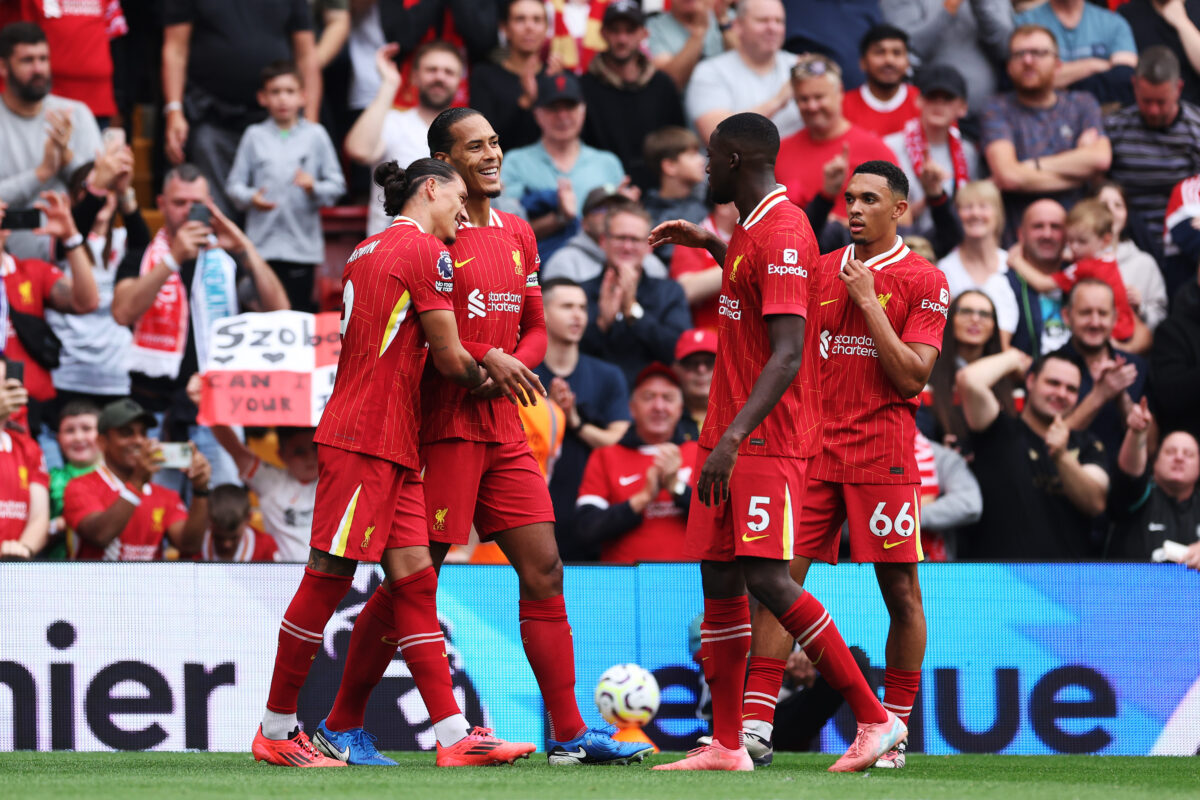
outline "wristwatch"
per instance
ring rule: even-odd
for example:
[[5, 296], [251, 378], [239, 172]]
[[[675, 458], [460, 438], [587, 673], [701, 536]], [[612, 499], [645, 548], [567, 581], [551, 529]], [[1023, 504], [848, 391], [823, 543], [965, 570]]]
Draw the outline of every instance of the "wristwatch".
[[629, 315], [633, 320], [639, 320], [643, 318], [644, 314], [644, 310], [642, 306], [635, 301], [630, 308]]

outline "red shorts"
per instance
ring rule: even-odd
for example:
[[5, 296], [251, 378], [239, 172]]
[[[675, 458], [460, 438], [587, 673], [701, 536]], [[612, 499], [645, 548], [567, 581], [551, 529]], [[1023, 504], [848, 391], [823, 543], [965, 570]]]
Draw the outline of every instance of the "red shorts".
[[858, 563], [914, 563], [924, 560], [920, 534], [920, 517], [919, 484], [846, 484], [814, 480], [808, 483], [795, 546], [795, 554], [833, 564], [837, 563], [841, 527], [848, 520], [851, 561]]
[[429, 546], [425, 522], [423, 486], [419, 474], [394, 462], [318, 444], [318, 479], [312, 524], [311, 545], [315, 549], [358, 561], [379, 562], [384, 549], [413, 546]]
[[497, 444], [454, 439], [436, 442], [421, 447], [421, 456], [426, 496], [426, 515], [430, 540], [450, 544], [467, 544], [472, 523], [482, 541], [498, 533], [525, 525], [555, 521], [546, 481], [526, 441]]
[[[693, 492], [688, 518], [686, 552], [687, 556], [702, 560], [727, 562], [742, 556], [789, 560], [794, 556], [793, 547], [798, 513], [803, 503], [808, 459], [739, 455], [730, 481], [730, 496], [728, 501], [709, 507], [700, 502], [698, 494]], [[711, 450], [701, 447], [698, 451], [694, 472], [698, 475]]]

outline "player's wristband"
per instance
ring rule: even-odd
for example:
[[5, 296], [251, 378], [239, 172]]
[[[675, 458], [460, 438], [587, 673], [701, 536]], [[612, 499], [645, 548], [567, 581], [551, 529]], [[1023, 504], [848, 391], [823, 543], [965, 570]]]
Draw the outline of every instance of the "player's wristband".
[[140, 506], [142, 500], [136, 493], [127, 486], [123, 485], [119, 491], [119, 497], [135, 507]]
[[78, 232], [77, 233], [69, 237], [62, 242], [63, 251], [66, 252], [80, 246], [84, 243], [84, 236]]
[[163, 111], [164, 116], [173, 111], [183, 111], [183, 105], [181, 101], [172, 101], [164, 104]]

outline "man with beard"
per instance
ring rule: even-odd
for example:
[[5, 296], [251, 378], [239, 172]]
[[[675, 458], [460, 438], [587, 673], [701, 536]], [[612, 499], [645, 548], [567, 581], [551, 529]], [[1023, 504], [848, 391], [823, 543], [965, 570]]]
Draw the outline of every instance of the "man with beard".
[[[94, 158], [101, 147], [100, 133], [94, 117], [84, 104], [50, 94], [52, 83], [49, 46], [42, 30], [32, 23], [18, 22], [6, 26], [0, 33], [0, 78], [5, 83], [0, 99], [0, 199], [11, 209], [31, 206], [43, 191], [66, 191], [68, 178], [78, 167]], [[17, 257], [51, 260], [51, 241], [49, 236], [37, 236], [29, 231], [16, 231], [8, 243], [8, 250]]]
[[1023, 279], [1014, 267], [1016, 261], [1023, 258], [1044, 275], [1052, 275], [1062, 269], [1064, 263], [1066, 212], [1059, 202], [1049, 199], [1043, 199], [1034, 202], [1026, 209], [1017, 232], [1017, 242], [1008, 252], [1008, 279], [1017, 301], [1019, 317], [1011, 344], [1034, 358], [1053, 351], [1064, 344], [1070, 335], [1061, 317], [1062, 293], [1040, 294]]
[[1113, 151], [1104, 130], [1099, 104], [1093, 96], [1084, 92], [1056, 91], [1056, 79], [1062, 68], [1057, 40], [1049, 30], [1036, 24], [1018, 27], [1010, 37], [1008, 71], [1015, 91], [992, 98], [984, 112], [982, 146], [993, 179], [1005, 195], [1006, 218], [1013, 227], [1027, 206], [1038, 197], [1053, 197], [1068, 208], [1082, 196], [1082, 187], [1109, 169]]
[[901, 130], [908, 121], [919, 116], [920, 109], [916, 102], [919, 94], [915, 87], [905, 81], [910, 67], [908, 34], [904, 30], [889, 24], [877, 24], [868, 30], [860, 42], [860, 63], [867, 80], [854, 91], [846, 94], [843, 101], [843, 113], [850, 122], [883, 137]]
[[958, 372], [957, 386], [975, 454], [972, 467], [982, 491], [985, 513], [978, 523], [963, 530], [959, 538], [961, 558], [992, 561], [1023, 560], [1076, 561], [1095, 557], [1099, 552], [1091, 540], [1092, 520], [1104, 511], [1109, 482], [1103, 450], [1089, 433], [1072, 431], [1065, 419], [1078, 404], [1081, 371], [1073, 362], [1053, 353], [1033, 362], [1025, 378], [1026, 402], [1019, 417], [1004, 415], [991, 387], [1007, 375], [1023, 375], [1031, 360], [1016, 348], [977, 360]]
[[[418, 105], [405, 111], [393, 109], [394, 98], [402, 83], [401, 73], [394, 59], [400, 47], [389, 43], [377, 51], [375, 64], [381, 80], [376, 96], [350, 129], [345, 141], [346, 154], [353, 160], [371, 167], [383, 162], [395, 160], [399, 164], [406, 165], [428, 153], [426, 137], [431, 123], [441, 112], [450, 107], [463, 76], [462, 57], [454, 46], [441, 41], [434, 41], [420, 47], [413, 56], [411, 79], [417, 93]], [[371, 201], [368, 207], [367, 235], [371, 236], [383, 230], [391, 221], [383, 211], [383, 190], [373, 183]]]

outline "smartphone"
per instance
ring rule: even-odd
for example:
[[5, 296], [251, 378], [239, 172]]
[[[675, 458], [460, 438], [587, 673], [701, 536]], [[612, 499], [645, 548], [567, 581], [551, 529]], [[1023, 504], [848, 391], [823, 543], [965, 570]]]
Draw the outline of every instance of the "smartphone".
[[16, 361], [5, 359], [6, 367], [6, 379], [15, 379], [23, 384], [24, 362]]
[[42, 212], [35, 208], [26, 208], [22, 209], [9, 209], [4, 212], [2, 221], [0, 221], [0, 228], [15, 230], [28, 230], [43, 227], [43, 221]]
[[113, 143], [123, 146], [126, 144], [126, 133], [124, 129], [119, 127], [110, 127], [105, 129], [102, 135], [103, 142], [106, 146]]
[[192, 463], [192, 448], [190, 443], [163, 442], [159, 444], [158, 454], [162, 457], [162, 467], [172, 469], [187, 469]]
[[211, 212], [207, 206], [197, 202], [193, 202], [187, 217], [187, 221], [196, 221], [208, 226], [211, 222]]

